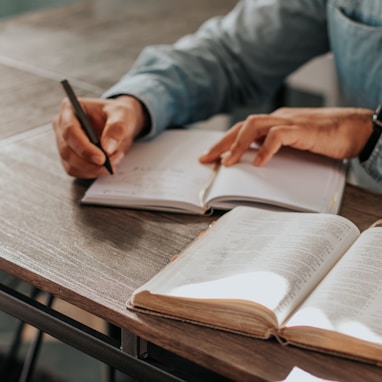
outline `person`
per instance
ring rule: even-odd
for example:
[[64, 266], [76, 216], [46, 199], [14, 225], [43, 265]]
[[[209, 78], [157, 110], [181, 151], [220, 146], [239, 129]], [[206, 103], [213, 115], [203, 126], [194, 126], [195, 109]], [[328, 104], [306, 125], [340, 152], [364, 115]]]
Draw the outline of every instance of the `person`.
[[[99, 99], [82, 98], [81, 102], [100, 136], [102, 146], [109, 155], [112, 165], [116, 167], [135, 139], [150, 139], [169, 126], [187, 124], [206, 119], [216, 114], [230, 112], [237, 107], [250, 103], [256, 105], [270, 97], [280, 86], [288, 75], [312, 58], [332, 51], [336, 66], [340, 90], [343, 98], [342, 107], [302, 108], [281, 108], [269, 114], [251, 115], [228, 130], [221, 140], [199, 158], [202, 163], [209, 163], [221, 158], [224, 165], [232, 165], [239, 161], [244, 150], [253, 142], [259, 142], [261, 146], [254, 160], [256, 166], [265, 165], [282, 146], [289, 146], [337, 158], [360, 158], [365, 169], [375, 180], [382, 183], [382, 141], [377, 124], [372, 123], [373, 112], [382, 101], [382, 2], [378, 0], [361, 1], [350, 0], [242, 0], [225, 16], [212, 18], [203, 24], [194, 34], [185, 36], [172, 45], [149, 46], [142, 51], [132, 68]], [[53, 122], [58, 147], [62, 162], [69, 175], [82, 178], [95, 178], [105, 173], [103, 153], [89, 142], [79, 125], [68, 101], [64, 99], [59, 112]]]

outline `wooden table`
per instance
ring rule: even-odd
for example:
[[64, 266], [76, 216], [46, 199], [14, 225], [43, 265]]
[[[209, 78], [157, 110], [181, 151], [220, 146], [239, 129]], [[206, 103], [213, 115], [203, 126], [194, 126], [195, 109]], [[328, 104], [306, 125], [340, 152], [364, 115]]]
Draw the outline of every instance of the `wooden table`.
[[[2, 117], [0, 124], [0, 269], [161, 347], [229, 378], [237, 380], [282, 380], [295, 365], [324, 378], [342, 381], [381, 381], [382, 369], [375, 366], [281, 345], [272, 341], [263, 341], [179, 322], [133, 313], [124, 307], [132, 291], [156, 273], [218, 216], [207, 217], [137, 211], [124, 209], [83, 206], [79, 203], [88, 183], [74, 180], [65, 174], [60, 163], [50, 122], [56, 112], [63, 94], [58, 80], [68, 77], [81, 95], [98, 95], [115, 81], [127, 70], [142, 47], [150, 43], [169, 42], [194, 29], [209, 16], [226, 12], [236, 2], [225, 0], [204, 1], [168, 0], [112, 1], [91, 1], [0, 22], [0, 58]], [[346, 189], [341, 214], [350, 218], [363, 230], [382, 215], [381, 196], [349, 185]], [[76, 347], [78, 341], [65, 323], [56, 334], [54, 326], [44, 321], [40, 327]], [[0, 297], [0, 309], [12, 311], [13, 292], [3, 288]], [[140, 361], [131, 365], [132, 374], [139, 375], [145, 367], [150, 368], [146, 362]], [[42, 307], [37, 305], [27, 319], [36, 324], [41, 323], [34, 315]], [[121, 358], [115, 365], [128, 364], [129, 359]], [[12, 312], [16, 317], [26, 313], [20, 309]], [[112, 361], [119, 357], [115, 352], [109, 357]], [[109, 351], [107, 346], [93, 355]], [[166, 375], [157, 374], [158, 379], [166, 380]], [[57, 326], [62, 317], [56, 315]]]

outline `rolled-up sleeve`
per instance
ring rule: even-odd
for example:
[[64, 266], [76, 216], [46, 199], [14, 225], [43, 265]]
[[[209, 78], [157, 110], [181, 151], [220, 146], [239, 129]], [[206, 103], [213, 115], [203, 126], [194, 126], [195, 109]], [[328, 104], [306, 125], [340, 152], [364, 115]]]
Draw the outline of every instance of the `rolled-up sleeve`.
[[149, 111], [152, 123], [150, 136], [169, 126], [186, 124], [206, 119], [216, 114], [230, 112], [236, 107], [251, 103], [258, 104], [275, 92], [287, 75], [311, 58], [328, 51], [329, 47], [326, 25], [326, 9], [324, 0], [241, 0], [234, 9], [224, 17], [215, 17], [203, 24], [195, 34], [186, 36], [173, 45], [161, 45], [148, 47], [144, 49], [131, 69], [119, 82], [105, 93], [104, 97], [111, 97], [120, 94], [130, 94], [141, 100]]

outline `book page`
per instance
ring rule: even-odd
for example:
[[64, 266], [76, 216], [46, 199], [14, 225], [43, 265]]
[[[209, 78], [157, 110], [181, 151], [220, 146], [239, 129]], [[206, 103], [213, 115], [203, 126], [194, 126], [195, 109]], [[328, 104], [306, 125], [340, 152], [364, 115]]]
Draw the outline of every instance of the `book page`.
[[294, 307], [299, 304], [337, 260], [341, 252], [348, 248], [359, 232], [354, 225], [342, 217], [333, 215], [268, 211], [249, 207], [237, 207], [222, 217], [217, 222], [205, 235], [198, 239], [176, 260], [171, 263], [146, 284], [137, 290], [135, 294], [147, 289], [153, 293], [174, 296], [204, 299], [231, 299], [252, 301], [264, 305], [275, 313], [281, 323]]
[[321, 378], [305, 371], [305, 370], [298, 368], [299, 367], [294, 367], [289, 374], [286, 379], [285, 379], [279, 382], [331, 382], [335, 382], [334, 380], [330, 380]]
[[359, 238], [321, 283], [293, 317], [288, 321], [288, 327], [307, 325], [325, 329], [376, 343], [382, 344], [382, 287], [381, 283], [382, 277], [382, 228], [370, 228], [361, 234]]
[[237, 205], [237, 201], [251, 200], [291, 209], [292, 210], [331, 213], [338, 213], [345, 183], [345, 167], [344, 162], [311, 153], [283, 147], [265, 166], [255, 167], [252, 163], [258, 149], [252, 149], [245, 153], [240, 162], [232, 166], [226, 167], [222, 166], [216, 179], [208, 194], [208, 199], [212, 206]]
[[198, 156], [219, 139], [223, 133], [217, 131], [193, 130], [191, 135], [188, 130], [167, 130], [153, 140], [149, 141], [136, 142], [123, 159], [114, 175], [106, 175], [98, 178], [88, 190], [83, 198], [83, 202], [92, 203], [101, 202], [107, 204], [147, 207], [151, 209], [155, 206], [169, 207], [184, 203], [194, 205], [199, 209], [201, 208], [200, 193], [210, 178], [213, 171], [213, 166], [203, 165], [198, 162]]

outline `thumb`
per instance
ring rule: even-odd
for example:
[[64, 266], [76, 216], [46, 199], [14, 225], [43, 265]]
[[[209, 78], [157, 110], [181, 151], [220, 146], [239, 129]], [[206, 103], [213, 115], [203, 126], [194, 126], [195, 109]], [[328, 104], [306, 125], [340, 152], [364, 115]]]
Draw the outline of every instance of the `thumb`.
[[112, 155], [113, 154], [118, 150], [120, 144], [119, 143], [114, 137], [103, 137], [101, 141], [102, 141], [101, 146], [102, 144], [102, 147], [108, 155]]
[[144, 124], [144, 119], [143, 108], [140, 102], [134, 98], [129, 96], [122, 96], [106, 103], [103, 109], [106, 116], [105, 125], [101, 137], [101, 143], [105, 151], [110, 155], [112, 155], [118, 152], [121, 154], [125, 153], [130, 147], [134, 139], [138, 134]]
[[129, 139], [128, 135], [129, 129], [127, 129], [126, 125], [123, 121], [112, 118], [108, 118], [106, 121], [105, 126], [102, 133], [101, 140], [101, 145], [108, 155], [112, 155], [118, 151], [123, 151], [122, 143]]

